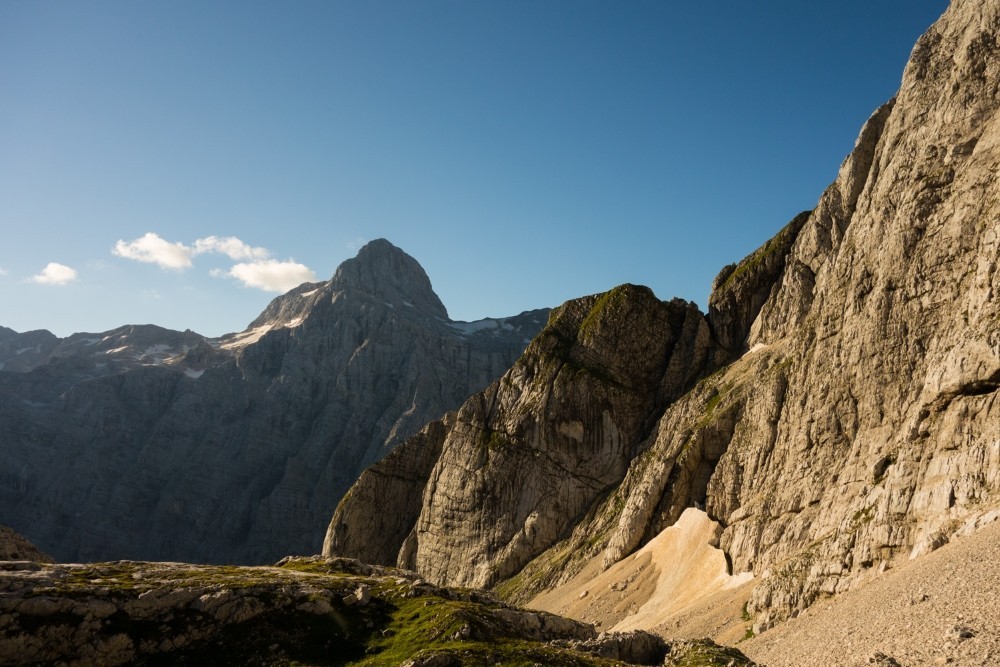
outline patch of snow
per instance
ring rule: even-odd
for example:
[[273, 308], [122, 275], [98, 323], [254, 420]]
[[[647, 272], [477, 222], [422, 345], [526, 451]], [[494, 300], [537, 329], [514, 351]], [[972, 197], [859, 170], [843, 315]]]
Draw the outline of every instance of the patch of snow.
[[186, 369], [184, 372], [185, 375], [190, 378], [195, 380], [201, 377], [205, 371], [204, 370], [200, 370]]
[[763, 349], [768, 349], [769, 345], [761, 343], [756, 343], [748, 352], [748, 354], [752, 354]]
[[394, 309], [394, 304], [388, 302], [384, 302], [386, 306], [387, 306], [391, 309]]
[[158, 344], [153, 346], [146, 349], [142, 354], [142, 356], [157, 355], [161, 355], [165, 352], [172, 349], [171, 346], [164, 344]]
[[403, 303], [404, 305], [412, 308], [413, 306], [414, 308], [413, 304], [407, 301], [403, 301]]
[[269, 324], [265, 324], [248, 331], [246, 331], [221, 344], [220, 347], [224, 349], [231, 349], [241, 347], [255, 343], [269, 331], [271, 330], [273, 325]]
[[472, 322], [451, 322], [447, 325], [458, 331], [463, 335], [468, 335], [488, 329], [495, 329], [500, 326], [497, 320], [490, 318], [485, 319]]
[[109, 350], [106, 351], [105, 354], [113, 354], [128, 350], [128, 346], [124, 346], [120, 347]]
[[301, 298], [304, 298], [312, 295], [318, 292], [319, 290], [318, 288], [307, 292], [303, 293], [299, 295]]
[[293, 328], [301, 325], [304, 320], [303, 315], [293, 319], [283, 325], [283, 326], [287, 328]]

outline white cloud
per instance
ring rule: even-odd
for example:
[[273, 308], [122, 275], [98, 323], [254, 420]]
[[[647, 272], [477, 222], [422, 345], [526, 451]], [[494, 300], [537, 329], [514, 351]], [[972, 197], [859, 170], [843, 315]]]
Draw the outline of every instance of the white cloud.
[[54, 285], [64, 285], [76, 280], [78, 276], [78, 272], [70, 267], [54, 262], [50, 262], [40, 273], [30, 278], [31, 281], [39, 284]]
[[260, 247], [252, 247], [236, 237], [222, 237], [210, 236], [195, 241], [193, 249], [194, 254], [201, 254], [209, 252], [214, 252], [223, 254], [234, 260], [261, 260], [266, 259], [271, 255], [267, 249]]
[[147, 263], [153, 263], [165, 268], [179, 270], [191, 267], [193, 250], [181, 243], [172, 243], [165, 240], [155, 233], [149, 232], [138, 239], [131, 241], [118, 240], [113, 250], [113, 254], [125, 258]]
[[[247, 263], [239, 263], [233, 266], [225, 275], [235, 278], [247, 286], [267, 291], [283, 293], [305, 282], [311, 282], [316, 280], [315, 273], [304, 265], [291, 260], [282, 262], [275, 260], [263, 260]], [[221, 272], [211, 274], [218, 276]]]

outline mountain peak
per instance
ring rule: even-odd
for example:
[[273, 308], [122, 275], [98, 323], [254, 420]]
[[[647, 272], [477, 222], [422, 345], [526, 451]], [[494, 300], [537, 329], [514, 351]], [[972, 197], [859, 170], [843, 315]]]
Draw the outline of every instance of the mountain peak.
[[421, 312], [444, 319], [448, 318], [447, 310], [433, 290], [430, 280], [420, 264], [412, 257], [388, 241], [380, 238], [370, 242], [360, 249], [356, 257], [343, 262], [337, 270], [331, 282], [334, 289], [354, 289], [366, 292], [393, 305], [409, 305]]

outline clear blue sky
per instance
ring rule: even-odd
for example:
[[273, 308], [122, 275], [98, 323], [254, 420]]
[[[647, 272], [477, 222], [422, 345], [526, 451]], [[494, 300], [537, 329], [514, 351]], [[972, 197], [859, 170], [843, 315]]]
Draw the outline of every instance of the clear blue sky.
[[722, 266], [747, 254], [820, 196], [872, 110], [894, 94], [914, 40], [947, 8], [945, 0], [725, 1], [698, 3], [575, 0], [283, 2], [65, 2], [4, 0], [0, 13], [0, 324], [21, 331], [46, 328], [59, 335], [142, 322], [214, 335], [245, 328], [281, 287], [309, 274], [324, 280], [366, 240], [385, 236], [420, 261], [455, 320], [512, 314], [631, 282], [650, 285], [661, 299], [679, 295], [705, 307], [711, 280]]

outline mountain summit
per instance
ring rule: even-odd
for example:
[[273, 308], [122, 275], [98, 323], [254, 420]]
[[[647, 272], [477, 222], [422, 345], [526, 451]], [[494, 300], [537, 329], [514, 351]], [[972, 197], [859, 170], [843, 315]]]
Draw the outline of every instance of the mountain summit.
[[376, 239], [362, 247], [355, 258], [344, 261], [336, 271], [330, 283], [331, 290], [356, 289], [395, 306], [405, 306], [415, 308], [420, 312], [446, 320], [448, 316], [446, 308], [432, 289], [431, 282], [424, 270], [414, 258], [384, 239]]

